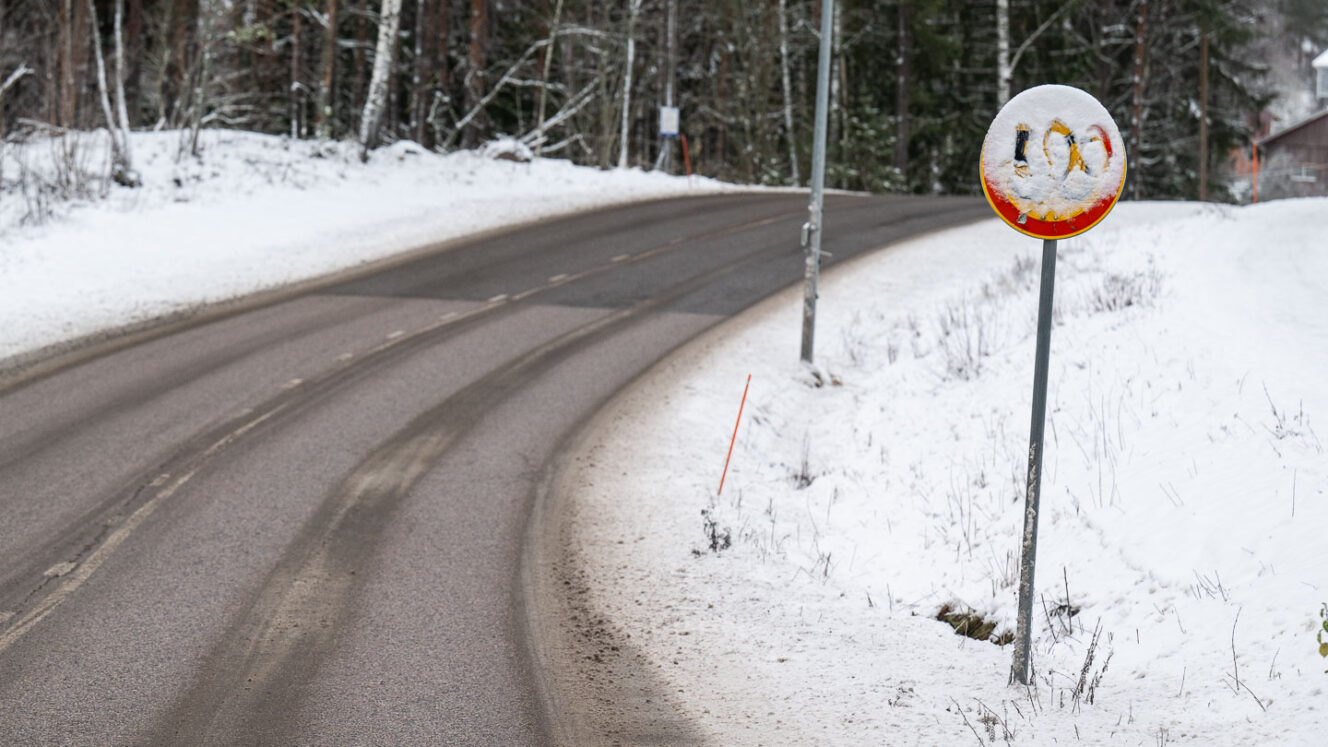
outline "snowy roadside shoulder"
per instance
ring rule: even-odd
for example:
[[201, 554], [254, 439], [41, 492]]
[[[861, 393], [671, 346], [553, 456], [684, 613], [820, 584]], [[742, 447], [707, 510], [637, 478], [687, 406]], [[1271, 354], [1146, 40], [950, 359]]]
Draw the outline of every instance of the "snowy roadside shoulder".
[[[1328, 199], [1233, 208], [1189, 203], [1123, 203], [1102, 227], [1060, 245], [1038, 569], [1033, 687], [1008, 686], [1014, 625], [1040, 244], [994, 221], [914, 240], [832, 271], [823, 288], [816, 369], [798, 366], [799, 295], [788, 291], [664, 362], [603, 412], [565, 479], [592, 606], [643, 653], [653, 671], [716, 744], [943, 744], [947, 743], [1316, 744], [1328, 723], [1328, 662], [1318, 650], [1328, 603], [1328, 468], [1318, 425], [1328, 414], [1322, 371], [1328, 370]], [[715, 493], [746, 377], [753, 381], [723, 495]]]
[[4, 144], [0, 154], [0, 231], [4, 247], [0, 260], [0, 360], [62, 342], [347, 269], [417, 248], [535, 219], [639, 200], [737, 188], [704, 178], [687, 179], [632, 169], [604, 171], [551, 159], [513, 160], [500, 145], [487, 155], [471, 152], [438, 155], [407, 141], [377, 150], [364, 165], [353, 143], [301, 140], [228, 130], [201, 132], [199, 156], [181, 155], [183, 132], [133, 133], [133, 153], [144, 186], [135, 190], [113, 185], [106, 176], [107, 140], [104, 131], [59, 137], [35, 136], [25, 145]]

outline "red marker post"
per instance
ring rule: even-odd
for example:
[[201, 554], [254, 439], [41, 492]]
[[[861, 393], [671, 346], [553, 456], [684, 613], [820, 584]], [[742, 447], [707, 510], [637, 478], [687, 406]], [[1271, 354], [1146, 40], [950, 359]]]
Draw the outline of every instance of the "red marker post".
[[1017, 231], [1043, 240], [1043, 249], [1024, 526], [1022, 535], [1017, 628], [1011, 682], [1029, 685], [1033, 593], [1057, 241], [1083, 233], [1099, 223], [1113, 208], [1123, 187], [1126, 172], [1125, 155], [1120, 134], [1108, 111], [1088, 93], [1068, 86], [1046, 85], [1026, 90], [1009, 101], [995, 117], [984, 142], [980, 164], [980, 176], [984, 193], [999, 217]]
[[741, 421], [741, 417], [745, 404], [751, 379], [751, 374], [748, 374], [746, 383], [740, 404], [740, 408], [738, 414], [725, 463], [718, 490], [716, 495], [722, 495], [722, 492], [732, 454], [733, 448], [736, 441], [736, 435]]

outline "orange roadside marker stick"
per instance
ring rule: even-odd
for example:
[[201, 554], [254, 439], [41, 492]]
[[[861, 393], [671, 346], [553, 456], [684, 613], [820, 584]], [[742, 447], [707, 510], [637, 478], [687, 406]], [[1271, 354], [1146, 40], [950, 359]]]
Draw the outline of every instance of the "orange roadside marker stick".
[[1253, 164], [1253, 203], [1257, 205], [1258, 201], [1259, 164], [1258, 146], [1257, 139], [1252, 144]]
[[732, 454], [733, 448], [736, 441], [736, 435], [741, 421], [741, 417], [745, 404], [751, 379], [751, 374], [748, 374], [747, 379], [742, 398], [738, 415], [730, 445], [726, 459], [717, 494], [722, 496], [722, 492]]

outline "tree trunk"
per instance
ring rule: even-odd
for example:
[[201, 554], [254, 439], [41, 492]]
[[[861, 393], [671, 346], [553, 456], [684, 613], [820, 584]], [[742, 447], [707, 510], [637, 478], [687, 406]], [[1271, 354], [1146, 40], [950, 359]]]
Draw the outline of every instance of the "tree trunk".
[[546, 113], [546, 103], [548, 82], [563, 6], [563, 0], [556, 0], [553, 18], [549, 28], [548, 43], [543, 52], [543, 59], [537, 107], [537, 117], [535, 151], [536, 156], [541, 153], [545, 140], [544, 125]]
[[144, 18], [141, 0], [129, 0], [125, 22], [125, 57], [127, 64], [124, 75], [127, 109], [131, 114], [131, 122], [136, 119], [141, 121], [143, 104], [142, 97], [143, 62], [144, 56]]
[[428, 100], [427, 85], [431, 74], [431, 62], [433, 58], [429, 43], [432, 37], [429, 27], [430, 14], [427, 0], [417, 0], [415, 12], [412, 77], [411, 82], [410, 111], [410, 128], [412, 139], [419, 143], [426, 145], [427, 132], [426, 121], [428, 110]]
[[[214, 9], [211, 4], [219, 0], [200, 0], [194, 7], [196, 11], [197, 68], [193, 75], [188, 113], [188, 152], [196, 158], [199, 154], [199, 134], [203, 124], [210, 92], [213, 57]], [[184, 32], [181, 36], [181, 59], [183, 65], [184, 41], [188, 35]]]
[[619, 169], [627, 169], [628, 161], [628, 142], [632, 81], [635, 52], [635, 26], [642, 0], [629, 0], [629, 19], [628, 23], [625, 67], [622, 100], [620, 127], [620, 146], [618, 164]]
[[60, 73], [60, 100], [58, 125], [64, 128], [74, 128], [75, 98], [73, 35], [73, 15], [74, 5], [73, 0], [60, 0], [59, 15]]
[[1146, 41], [1148, 0], [1139, 0], [1137, 18], [1132, 86], [1132, 99], [1130, 133], [1129, 161], [1136, 164], [1131, 182], [1131, 195], [1133, 199], [1139, 199], [1140, 156], [1142, 137], [1142, 119]]
[[136, 186], [128, 156], [128, 145], [124, 138], [125, 133], [117, 126], [109, 98], [105, 63], [96, 12], [95, 0], [87, 0], [93, 46], [95, 56], [97, 89], [111, 142], [111, 174], [114, 181], [125, 186]]
[[[466, 110], [470, 111], [478, 107], [484, 96], [484, 84], [483, 79], [486, 61], [487, 7], [488, 0], [471, 0], [469, 54], [469, 64], [465, 81]], [[477, 146], [485, 131], [487, 124], [484, 112], [479, 112], [464, 130], [462, 142], [463, 148], [473, 148]]]
[[338, 32], [338, 0], [326, 0], [327, 30], [324, 41], [321, 81], [317, 96], [316, 110], [317, 136], [324, 139], [331, 138], [334, 113], [332, 105], [332, 92], [335, 78]]
[[438, 0], [434, 33], [436, 45], [433, 90], [426, 118], [432, 131], [433, 142], [437, 143], [442, 141], [435, 115], [435, 107], [439, 101], [450, 100], [452, 91], [450, 79], [450, 67], [448, 63], [450, 24], [450, 0]]
[[[362, 0], [360, 4], [356, 27], [356, 39], [354, 55], [354, 63], [355, 77], [353, 95], [352, 110], [361, 111], [367, 100], [366, 95], [366, 81], [365, 77], [367, 68], [366, 55], [368, 24], [367, 16], [369, 8], [370, 0]], [[360, 123], [355, 123], [354, 127], [359, 128]]]
[[905, 0], [899, 6], [897, 19], [898, 29], [898, 46], [895, 113], [896, 127], [896, 137], [894, 159], [894, 166], [902, 178], [905, 189], [908, 189], [910, 122], [911, 50], [911, 3]]
[[396, 41], [399, 29], [401, 0], [383, 0], [380, 11], [379, 30], [372, 74], [361, 120], [360, 139], [362, 161], [367, 161], [369, 151], [378, 145], [380, 127], [385, 113], [397, 45]]
[[996, 6], [997, 18], [997, 61], [998, 83], [997, 89], [998, 107], [1003, 107], [1010, 97], [1012, 70], [1010, 63], [1009, 6], [1009, 0], [997, 0]]
[[833, 62], [831, 70], [827, 130], [828, 142], [840, 147], [842, 157], [842, 146], [846, 131], [844, 109], [842, 99], [846, 90], [846, 69], [843, 52], [842, 3], [834, 1], [833, 10], [833, 23], [832, 48]]
[[1208, 174], [1209, 146], [1208, 139], [1209, 77], [1209, 38], [1205, 28], [1201, 24], [1200, 55], [1200, 103], [1198, 152], [1198, 200], [1208, 201]]
[[[125, 58], [123, 32], [124, 0], [115, 0], [113, 31], [115, 51], [115, 91], [118, 125], [121, 135], [126, 180], [124, 184], [128, 186], [138, 186], [140, 181], [132, 165], [132, 153], [130, 141], [131, 126], [127, 109], [125, 86]], [[94, 34], [96, 25], [94, 21]]]
[[791, 90], [787, 10], [787, 0], [778, 0], [778, 14], [782, 93], [783, 97], [783, 115], [789, 150], [792, 183], [795, 187], [800, 185], [800, 169], [793, 113], [793, 102]]
[[302, 117], [302, 108], [301, 103], [305, 89], [301, 79], [302, 58], [301, 21], [301, 2], [297, 0], [291, 6], [291, 58], [290, 79], [288, 95], [289, 109], [289, 124], [290, 134], [293, 139], [298, 139], [303, 136]]

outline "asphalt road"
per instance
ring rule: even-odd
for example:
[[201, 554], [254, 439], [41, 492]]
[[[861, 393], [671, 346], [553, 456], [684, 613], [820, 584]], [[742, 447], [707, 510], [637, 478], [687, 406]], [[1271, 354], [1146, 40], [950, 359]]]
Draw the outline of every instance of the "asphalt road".
[[[798, 231], [807, 214], [805, 194], [745, 194], [660, 201], [570, 217], [472, 241], [211, 321], [165, 328], [137, 342], [89, 349], [60, 369], [0, 391], [0, 741], [14, 744], [542, 744], [567, 733], [562, 702], [541, 689], [539, 626], [529, 627], [522, 554], [540, 486], [569, 436], [613, 394], [676, 346], [802, 276]], [[833, 196], [827, 199], [826, 266], [905, 237], [986, 216], [980, 200]]]

